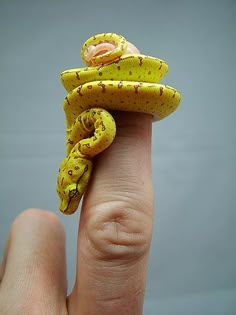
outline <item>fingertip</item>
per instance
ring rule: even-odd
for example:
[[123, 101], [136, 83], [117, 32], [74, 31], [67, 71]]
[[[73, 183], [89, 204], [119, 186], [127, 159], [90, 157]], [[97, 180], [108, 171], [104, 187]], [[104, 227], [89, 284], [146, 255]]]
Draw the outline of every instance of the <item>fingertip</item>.
[[61, 237], [65, 238], [65, 234], [63, 225], [58, 216], [54, 213], [50, 211], [37, 208], [29, 208], [27, 209], [26, 209], [17, 216], [13, 222], [10, 229], [10, 234], [9, 232], [10, 235], [15, 232], [13, 231], [22, 225], [32, 225], [30, 224], [36, 225], [36, 224], [45, 228], [51, 231], [51, 233], [59, 233]]

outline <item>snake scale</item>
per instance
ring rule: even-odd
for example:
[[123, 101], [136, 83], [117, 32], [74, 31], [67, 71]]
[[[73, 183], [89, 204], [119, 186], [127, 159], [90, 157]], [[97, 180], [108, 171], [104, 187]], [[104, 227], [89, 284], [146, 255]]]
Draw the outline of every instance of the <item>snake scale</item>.
[[66, 157], [62, 160], [59, 170], [57, 185], [57, 190], [60, 200], [59, 210], [65, 214], [73, 214], [77, 209], [80, 201], [87, 187], [92, 170], [92, 161], [93, 157], [109, 147], [114, 139], [116, 131], [115, 121], [108, 111], [113, 110], [147, 113], [153, 115], [154, 121], [161, 120], [176, 110], [181, 98], [180, 93], [172, 87], [158, 83], [164, 77], [168, 70], [168, 66], [165, 61], [153, 57], [140, 54], [137, 48], [122, 36], [114, 33], [102, 33], [89, 38], [83, 45], [81, 51], [81, 56], [88, 67], [67, 70], [61, 73], [61, 81], [68, 93], [64, 100], [63, 105], [66, 117]]

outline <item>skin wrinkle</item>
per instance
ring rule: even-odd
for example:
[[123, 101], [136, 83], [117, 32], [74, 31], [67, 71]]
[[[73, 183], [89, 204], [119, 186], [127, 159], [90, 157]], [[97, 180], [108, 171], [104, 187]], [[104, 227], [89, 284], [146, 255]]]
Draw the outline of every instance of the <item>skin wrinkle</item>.
[[[105, 213], [101, 209], [97, 209], [97, 214], [90, 218], [86, 224], [86, 238], [89, 242], [90, 254], [93, 256], [95, 252], [99, 259], [104, 259], [108, 260], [126, 258], [127, 260], [139, 257], [149, 250], [152, 230], [152, 221], [149, 215], [143, 214], [142, 212], [138, 213], [134, 209], [129, 213], [125, 210], [120, 210], [116, 208], [115, 212], [112, 213], [110, 205]], [[135, 230], [134, 225], [130, 225], [128, 221], [137, 222]], [[130, 216], [129, 220], [124, 217]]]
[[[103, 209], [108, 209], [109, 206], [113, 207], [114, 210], [116, 207], [121, 208], [129, 208], [131, 211], [130, 200], [133, 199], [132, 207], [133, 211], [136, 211], [144, 213], [145, 215], [152, 216], [152, 211], [146, 209], [152, 209], [153, 205], [153, 201], [151, 200], [148, 202], [144, 202], [145, 198], [147, 198], [148, 192], [145, 191], [138, 194], [131, 191], [131, 188], [122, 193], [122, 192], [119, 191], [119, 186], [116, 187], [116, 186], [109, 189], [109, 187], [106, 188], [106, 193], [105, 195], [101, 195], [97, 197], [97, 201], [99, 204], [99, 206], [96, 205], [91, 203], [90, 207], [94, 209], [98, 206], [98, 211], [101, 211]], [[108, 195], [111, 199], [115, 200], [119, 200], [120, 201], [115, 201], [107, 202], [107, 199]], [[114, 189], [118, 190], [114, 193], [113, 191]], [[137, 186], [137, 189], [141, 187]], [[107, 186], [103, 186], [104, 188]]]
[[127, 234], [128, 233], [140, 233], [140, 231], [143, 231], [142, 226], [142, 224], [140, 227], [140, 222], [146, 222], [147, 220], [148, 226], [148, 228], [152, 221], [150, 216], [144, 212], [145, 213], [141, 212], [137, 213], [138, 210], [134, 210], [133, 208], [128, 208], [122, 209], [122, 205], [120, 206], [121, 210], [116, 209], [116, 213], [112, 214], [107, 213], [103, 214], [102, 215], [101, 211], [95, 219], [98, 220], [95, 222], [97, 230], [104, 231], [108, 228], [112, 227], [114, 223], [118, 226], [120, 231], [125, 232], [128, 230]]
[[[122, 304], [122, 302], [124, 299], [124, 295], [113, 295], [108, 297], [107, 296], [103, 297], [99, 297], [96, 301], [99, 303], [103, 304], [104, 303], [114, 305], [112, 304], [117, 304], [118, 301], [118, 305]], [[144, 290], [139, 287], [136, 287], [138, 288], [132, 286], [130, 289], [129, 295], [130, 295], [131, 301], [133, 300], [137, 300], [137, 299], [139, 296], [144, 294]], [[129, 279], [125, 279], [124, 282], [119, 286], [122, 286], [130, 281]], [[114, 283], [114, 285], [118, 285], [120, 284]], [[131, 294], [130, 294], [131, 292], [133, 293]]]
[[[144, 179], [138, 177], [138, 174], [123, 176], [119, 175], [119, 171], [117, 169], [117, 172], [114, 172], [114, 177], [115, 175], [114, 181], [112, 185], [108, 182], [107, 181], [105, 175], [100, 177], [101, 178], [96, 179], [102, 186], [104, 191], [104, 195], [107, 197], [108, 193], [113, 195], [113, 199], [115, 197], [119, 199], [117, 200], [127, 201], [131, 200], [133, 198], [138, 200], [141, 201], [145, 198], [146, 194], [149, 194], [149, 188], [151, 185], [150, 181], [149, 183], [148, 183], [144, 181]], [[100, 201], [100, 198], [105, 196], [98, 196], [98, 197]], [[121, 189], [123, 189], [122, 193]]]
[[[139, 247], [137, 246], [143, 245], [143, 241], [144, 235], [143, 237], [143, 232], [128, 232], [120, 231], [121, 229], [117, 223], [115, 221], [114, 223], [110, 223], [106, 226], [109, 226], [108, 231], [109, 229], [109, 231], [111, 235], [107, 235], [104, 239], [106, 241], [110, 244], [112, 245], [125, 246], [134, 246]], [[105, 232], [103, 231], [108, 229], [106, 229], [105, 229], [101, 232]], [[115, 234], [115, 237], [112, 235]]]

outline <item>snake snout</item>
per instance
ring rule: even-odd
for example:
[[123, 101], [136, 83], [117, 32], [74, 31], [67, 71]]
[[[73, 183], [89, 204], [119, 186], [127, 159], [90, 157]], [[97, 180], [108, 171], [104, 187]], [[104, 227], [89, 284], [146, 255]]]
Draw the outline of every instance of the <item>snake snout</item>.
[[78, 206], [79, 203], [82, 197], [81, 193], [78, 191], [75, 184], [73, 184], [65, 188], [63, 196], [62, 196], [59, 208], [62, 213], [67, 214], [71, 214], [75, 212], [77, 210]]

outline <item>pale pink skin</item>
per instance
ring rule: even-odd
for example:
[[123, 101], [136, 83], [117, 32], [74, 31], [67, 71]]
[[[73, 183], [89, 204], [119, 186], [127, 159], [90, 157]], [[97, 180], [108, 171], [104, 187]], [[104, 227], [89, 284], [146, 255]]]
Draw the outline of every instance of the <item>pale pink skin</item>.
[[[84, 54], [87, 61], [89, 62], [95, 56], [97, 56], [113, 50], [117, 47], [113, 44], [108, 42], [104, 42], [94, 46], [94, 45], [89, 46], [86, 50]], [[124, 51], [124, 55], [127, 54], [140, 54], [140, 52], [139, 51], [135, 45], [129, 42], [127, 42], [128, 46], [125, 52]]]

